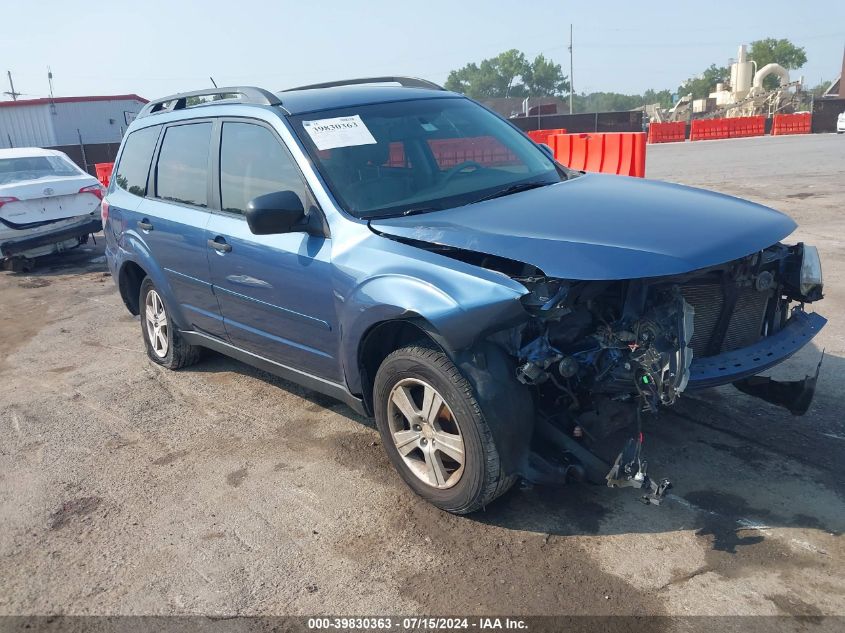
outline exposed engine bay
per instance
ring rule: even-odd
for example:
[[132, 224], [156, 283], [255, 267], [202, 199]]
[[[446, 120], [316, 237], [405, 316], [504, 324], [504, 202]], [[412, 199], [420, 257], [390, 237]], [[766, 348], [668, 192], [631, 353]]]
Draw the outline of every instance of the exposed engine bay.
[[[516, 379], [534, 392], [539, 417], [530, 479], [548, 483], [559, 477], [606, 482], [609, 486], [642, 488], [644, 502], [658, 504], [672, 485], [668, 480], [651, 480], [643, 454], [643, 416], [655, 416], [662, 406], [671, 406], [687, 389], [731, 382], [742, 391], [802, 415], [810, 405], [817, 375], [786, 384], [754, 375], [767, 368], [752, 367], [753, 373], [726, 373], [724, 379], [694, 382], [694, 360], [722, 360], [739, 351], [751, 350], [806, 315], [803, 304], [822, 299], [821, 269], [815, 247], [778, 244], [743, 258], [687, 274], [658, 278], [600, 281], [565, 280], [547, 277], [538, 269], [512, 261], [456, 249], [424, 245], [427, 249], [509, 275], [529, 291], [520, 299], [530, 318], [514, 327], [494, 333], [487, 339], [504, 348], [516, 362]], [[629, 428], [636, 430], [620, 448], [610, 437]], [[600, 454], [614, 443], [616, 458]], [[751, 360], [761, 361], [764, 350]]]
[[[661, 405], [672, 405], [690, 384], [691, 366], [696, 354], [707, 357], [745, 347], [780, 331], [794, 311], [803, 311], [803, 304], [822, 298], [821, 283], [809, 284], [799, 278], [805, 251], [802, 244], [790, 247], [778, 244], [763, 251], [723, 265], [685, 275], [665, 278], [604, 282], [564, 281], [538, 276], [514, 277], [529, 289], [522, 302], [532, 317], [527, 323], [495, 337], [518, 360], [517, 377], [520, 382], [535, 388], [541, 413], [576, 440], [593, 446], [622, 428], [637, 424], [637, 433], [625, 445], [605, 477], [609, 485], [646, 488], [646, 500], [657, 504], [672, 484], [649, 479], [642, 455], [642, 415], [657, 414]], [[785, 403], [782, 395], [766, 398], [763, 392], [749, 391], [744, 381], [737, 381], [737, 388], [801, 414], [810, 406], [806, 389], [800, 389], [802, 403]], [[801, 382], [816, 384], [813, 376]]]

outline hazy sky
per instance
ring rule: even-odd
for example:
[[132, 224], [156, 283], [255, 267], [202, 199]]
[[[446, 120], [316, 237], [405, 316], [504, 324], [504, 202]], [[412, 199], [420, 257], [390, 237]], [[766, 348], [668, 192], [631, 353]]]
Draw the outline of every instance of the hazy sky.
[[30, 98], [48, 95], [47, 65], [53, 69], [55, 96], [136, 93], [148, 98], [209, 86], [209, 74], [221, 85], [252, 84], [276, 90], [306, 83], [354, 77], [393, 74], [417, 76], [443, 83], [450, 70], [515, 47], [531, 57], [541, 52], [569, 69], [567, 46], [570, 21], [575, 29], [575, 91], [606, 91], [639, 93], [648, 88], [674, 88], [712, 63], [725, 64], [736, 55], [737, 45], [764, 37], [786, 37], [807, 49], [808, 63], [800, 72], [810, 85], [838, 76], [845, 44], [845, 0], [803, 1], [711, 0], [707, 2], [579, 1], [510, 1], [374, 0], [367, 2], [312, 0], [305, 2], [258, 0], [111, 0], [104, 2], [61, 0], [0, 0], [0, 87], [8, 91], [5, 70], [12, 70], [16, 89]]

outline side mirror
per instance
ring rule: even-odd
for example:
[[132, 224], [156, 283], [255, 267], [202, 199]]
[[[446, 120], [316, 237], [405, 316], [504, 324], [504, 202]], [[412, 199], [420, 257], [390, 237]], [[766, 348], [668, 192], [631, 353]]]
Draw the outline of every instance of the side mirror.
[[303, 204], [299, 196], [292, 191], [280, 191], [259, 196], [253, 199], [248, 203], [245, 215], [250, 231], [256, 235], [264, 235], [297, 232], [307, 232], [309, 228]]
[[538, 143], [537, 145], [541, 150], [545, 154], [552, 160], [555, 161], [554, 152], [550, 146], [544, 143]]

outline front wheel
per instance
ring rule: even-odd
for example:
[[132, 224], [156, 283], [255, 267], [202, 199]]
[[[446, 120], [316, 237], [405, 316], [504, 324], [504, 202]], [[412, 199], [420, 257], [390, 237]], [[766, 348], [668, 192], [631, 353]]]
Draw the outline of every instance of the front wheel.
[[389, 458], [407, 484], [419, 495], [441, 509], [458, 514], [470, 513], [483, 507], [508, 490], [516, 480], [503, 474], [498, 453], [491, 432], [469, 383], [442, 350], [424, 345], [414, 345], [394, 351], [382, 363], [376, 375], [374, 389], [374, 403], [376, 422]]

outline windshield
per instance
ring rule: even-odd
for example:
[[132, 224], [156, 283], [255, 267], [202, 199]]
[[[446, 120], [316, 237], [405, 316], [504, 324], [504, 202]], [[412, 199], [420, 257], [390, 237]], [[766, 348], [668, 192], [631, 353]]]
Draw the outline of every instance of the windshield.
[[48, 177], [77, 176], [82, 172], [74, 164], [60, 156], [25, 156], [5, 159], [0, 159], [0, 184], [8, 184], [20, 181], [31, 180]]
[[444, 209], [559, 181], [567, 175], [528, 138], [505, 121], [469, 100], [461, 98], [436, 98], [360, 106], [290, 117], [293, 126], [338, 201], [349, 213], [362, 218], [384, 217]]

